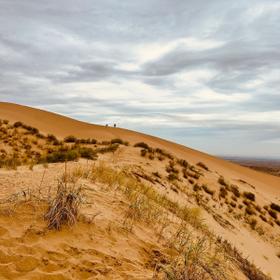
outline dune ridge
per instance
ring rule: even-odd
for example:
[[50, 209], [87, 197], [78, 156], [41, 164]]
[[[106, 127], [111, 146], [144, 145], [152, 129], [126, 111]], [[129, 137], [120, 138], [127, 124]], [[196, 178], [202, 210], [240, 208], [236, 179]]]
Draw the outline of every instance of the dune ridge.
[[[151, 206], [157, 200], [156, 211], [172, 216], [170, 230], [176, 230], [173, 226], [179, 223], [184, 209], [197, 209], [193, 212], [188, 212], [186, 228], [200, 236], [206, 233], [216, 239], [222, 238], [238, 250], [272, 279], [280, 279], [280, 254], [277, 250], [280, 245], [280, 227], [279, 214], [270, 208], [271, 203], [280, 204], [280, 178], [255, 171], [193, 149], [160, 138], [129, 130], [90, 124], [49, 112], [11, 103], [0, 102], [0, 119], [9, 120], [9, 124], [3, 124], [0, 134], [4, 140], [1, 147], [7, 148], [12, 134], [15, 140], [26, 136], [24, 129], [15, 127], [13, 123], [19, 121], [36, 128], [45, 135], [52, 134], [61, 140], [70, 135], [80, 138], [95, 138], [99, 143], [86, 145], [99, 151], [105, 148], [106, 152], [98, 153], [95, 158], [69, 163], [69, 173], [79, 180], [85, 191], [87, 201], [81, 214], [98, 215], [92, 223], [79, 222], [73, 229], [64, 228], [58, 233], [48, 231], [42, 218], [44, 206], [39, 207], [35, 217], [32, 210], [33, 204], [26, 204], [26, 194], [37, 193], [40, 185], [40, 195], [54, 188], [58, 179], [66, 175], [64, 163], [52, 163], [48, 165], [21, 166], [14, 170], [7, 170], [0, 168], [0, 200], [6, 203], [8, 198], [19, 198], [24, 201], [15, 204], [12, 215], [7, 215], [7, 209], [0, 207], [0, 270], [4, 279], [75, 279], [151, 279], [155, 274], [155, 261], [166, 267], [169, 259], [173, 254], [159, 238], [168, 227], [160, 217], [156, 218], [164, 224], [155, 223], [155, 229], [144, 218], [142, 222], [133, 219], [133, 230], [123, 231], [123, 227], [131, 227], [122, 221], [126, 215], [131, 215], [131, 205], [138, 205], [140, 198]], [[264, 275], [236, 254], [236, 262], [232, 263], [233, 274], [228, 269], [229, 279], [270, 280]], [[113, 151], [105, 143], [117, 138], [128, 141], [129, 145], [119, 143]], [[64, 265], [63, 260], [52, 258], [47, 251], [51, 254], [71, 259]], [[200, 228], [200, 218], [201, 214], [207, 230]], [[18, 220], [21, 226], [10, 224], [9, 219]], [[57, 147], [44, 142], [47, 149], [53, 150]], [[153, 194], [152, 201], [146, 199], [147, 193]], [[14, 248], [8, 249], [13, 239], [16, 244]], [[127, 195], [132, 191], [138, 194], [136, 201], [134, 195]], [[78, 238], [81, 243], [75, 245], [73, 239]], [[51, 242], [51, 250], [46, 249], [47, 242]], [[37, 252], [33, 258], [30, 257], [37, 247]], [[159, 215], [148, 211], [145, 215]], [[125, 255], [130, 253], [133, 263]], [[134, 185], [136, 189], [128, 191], [129, 187]], [[44, 265], [39, 263], [46, 256]], [[149, 209], [143, 206], [143, 213]], [[141, 143], [135, 148], [134, 143]], [[195, 219], [188, 217], [195, 214]], [[78, 263], [76, 258], [82, 258]], [[256, 253], [255, 248], [261, 249]], [[219, 246], [215, 240], [215, 246]]]
[[220, 173], [235, 173], [242, 177], [246, 181], [254, 185], [256, 184], [264, 188], [274, 196], [280, 196], [280, 178], [258, 172], [207, 154], [157, 137], [121, 128], [115, 128], [92, 124], [72, 119], [55, 113], [51, 113], [46, 111], [12, 103], [0, 102], [0, 119], [7, 119], [13, 122], [20, 120], [39, 129], [41, 132], [53, 134], [61, 138], [71, 135], [78, 136], [82, 138], [92, 137], [98, 140], [110, 140], [114, 138], [121, 138], [133, 143], [143, 141], [152, 146], [162, 147], [172, 152], [176, 155], [180, 155], [185, 156], [197, 161], [204, 160], [208, 164], [212, 164]]

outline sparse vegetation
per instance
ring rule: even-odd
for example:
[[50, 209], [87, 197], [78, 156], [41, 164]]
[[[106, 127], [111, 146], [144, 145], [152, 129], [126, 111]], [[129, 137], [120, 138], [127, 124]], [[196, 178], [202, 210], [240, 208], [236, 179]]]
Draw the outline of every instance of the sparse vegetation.
[[215, 191], [211, 190], [205, 183], [204, 185], [203, 183], [202, 188], [204, 191], [212, 196], [214, 195]]
[[269, 209], [271, 210], [268, 210], [269, 215], [273, 218], [276, 219], [277, 219], [277, 212], [273, 210]]
[[163, 272], [165, 279], [183, 280], [188, 279], [192, 280], [215, 279], [228, 279], [226, 271], [227, 261], [226, 257], [221, 248], [216, 245], [213, 253], [211, 249], [212, 245], [204, 237], [196, 239], [189, 234], [184, 237], [182, 241], [184, 245], [181, 253], [168, 264], [161, 265], [160, 264], [158, 268], [159, 272]]
[[53, 163], [60, 162], [70, 161], [77, 160], [79, 157], [80, 156], [77, 150], [69, 150], [67, 151], [56, 151], [49, 154], [43, 159], [42, 158], [42, 162], [45, 161], [49, 163]]
[[270, 277], [266, 275], [257, 268], [254, 264], [250, 263], [248, 259], [243, 257], [240, 252], [227, 241], [226, 240], [224, 241], [220, 241], [225, 249], [225, 250], [229, 256], [231, 256], [234, 261], [249, 280], [272, 280], [271, 277]]
[[247, 206], [245, 209], [246, 214], [251, 215], [255, 215], [256, 213], [252, 207], [251, 206]]
[[243, 192], [243, 197], [244, 197], [249, 200], [251, 201], [255, 201], [255, 194], [254, 194], [250, 192]]
[[221, 187], [220, 189], [219, 196], [223, 198], [225, 198], [226, 197], [228, 193], [226, 188], [225, 187]]
[[174, 158], [174, 156], [168, 152], [162, 149], [158, 148], [157, 149], [156, 147], [155, 152], [160, 155], [158, 156], [163, 159], [166, 157], [167, 158], [171, 160], [175, 159]]
[[248, 222], [249, 224], [252, 229], [256, 229], [257, 222], [258, 221], [254, 218], [251, 219], [250, 218]]
[[274, 210], [278, 212], [280, 212], [280, 205], [279, 205], [275, 203], [271, 203], [270, 206], [271, 209]]
[[[164, 277], [158, 279], [191, 280], [210, 279], [214, 280], [223, 279], [232, 279], [226, 274], [237, 267], [250, 279], [265, 280], [270, 279], [264, 275], [229, 244], [218, 239], [204, 224], [200, 214], [200, 208], [188, 206], [197, 205], [204, 208], [218, 223], [226, 229], [232, 229], [243, 222], [248, 231], [249, 226], [258, 233], [268, 238], [266, 226], [262, 221], [272, 225], [278, 230], [277, 226], [280, 222], [277, 218], [278, 205], [274, 203], [266, 206], [265, 211], [255, 203], [255, 194], [248, 192], [240, 193], [238, 186], [229, 184], [222, 176], [218, 179], [219, 185], [213, 183], [218, 178], [214, 170], [210, 174], [208, 167], [200, 161], [195, 165], [183, 159], [179, 159], [163, 150], [151, 148], [145, 142], [140, 142], [134, 145], [140, 148], [141, 155], [146, 158], [140, 160], [140, 164], [134, 165], [129, 162], [124, 166], [122, 162], [115, 165], [118, 155], [127, 148], [123, 147], [115, 155], [101, 156], [100, 163], [92, 163], [88, 161], [82, 161], [78, 164], [73, 162], [71, 166], [84, 166], [73, 171], [73, 178], [65, 173], [63, 179], [59, 181], [56, 192], [43, 201], [47, 206], [47, 210], [44, 216], [47, 222], [48, 228], [58, 230], [64, 225], [73, 225], [78, 221], [80, 208], [84, 199], [82, 190], [79, 186], [75, 186], [76, 178], [83, 178], [83, 182], [88, 179], [84, 190], [90, 193], [90, 197], [97, 198], [97, 205], [101, 196], [106, 196], [106, 206], [112, 204], [120, 219], [114, 226], [104, 224], [107, 213], [101, 218], [102, 224], [100, 231], [104, 236], [115, 231], [119, 235], [124, 234], [129, 237], [147, 225], [151, 239], [155, 237], [161, 242], [156, 245], [164, 247], [164, 253], [160, 254], [161, 260], [150, 263], [145, 263], [145, 267], [152, 268], [155, 272], [156, 278], [159, 274]], [[53, 135], [44, 136], [38, 131], [19, 122], [12, 125], [0, 127], [0, 140], [5, 141], [5, 149], [0, 149], [0, 168], [3, 161], [6, 165], [9, 158], [12, 169], [25, 162], [32, 172], [34, 164], [39, 162], [44, 164], [56, 162], [65, 162], [82, 158], [96, 160], [99, 153], [114, 153], [120, 145], [129, 144], [118, 137], [98, 144], [96, 140], [86, 139], [76, 139], [60, 141]], [[102, 160], [112, 159], [110, 166], [115, 166], [115, 169], [104, 164]], [[159, 163], [146, 160], [160, 159], [166, 161]], [[35, 167], [32, 175], [42, 168]], [[14, 133], [20, 139], [9, 137]], [[98, 230], [99, 225], [95, 226], [91, 229]], [[231, 224], [231, 218], [238, 219]], [[96, 206], [90, 202], [89, 208]], [[53, 171], [53, 166], [47, 171]], [[95, 147], [88, 146], [94, 143]], [[9, 136], [1, 138], [4, 134]], [[218, 194], [214, 195], [217, 188]]]
[[149, 145], [144, 142], [139, 142], [135, 144], [134, 147], [138, 147], [149, 150], [150, 149]]
[[193, 190], [196, 192], [201, 190], [202, 189], [201, 186], [200, 186], [197, 184], [196, 183], [193, 187]]
[[235, 197], [239, 198], [241, 196], [240, 193], [238, 186], [232, 184], [231, 186], [230, 184], [230, 188], [229, 188], [231, 192], [235, 195]]
[[111, 144], [115, 144], [128, 145], [128, 142], [124, 141], [123, 140], [119, 138], [116, 138], [111, 140]]
[[84, 158], [94, 160], [97, 158], [97, 154], [96, 151], [91, 148], [85, 147], [79, 147], [78, 150], [79, 153], [82, 158]]
[[198, 166], [202, 168], [207, 171], [209, 171], [209, 168], [202, 162], [198, 162], [197, 165]]
[[218, 180], [219, 181], [217, 182], [223, 186], [227, 187], [228, 185], [228, 184], [225, 180], [223, 176], [220, 176]]
[[189, 167], [189, 163], [185, 160], [183, 159], [179, 159], [178, 158], [177, 163], [184, 168], [188, 168]]
[[167, 179], [170, 181], [178, 180], [178, 174], [174, 173], [170, 173], [169, 175], [168, 173]]
[[158, 171], [151, 173], [156, 177], [160, 179], [161, 179], [161, 176]]
[[145, 149], [141, 149], [141, 151], [140, 152], [142, 157], [145, 157], [147, 153], [147, 150]]
[[231, 207], [236, 208], [236, 203], [233, 201], [230, 202]]
[[75, 136], [71, 135], [68, 136], [64, 138], [64, 142], [69, 143], [74, 143], [78, 140], [77, 139]]
[[94, 151], [97, 153], [99, 153], [103, 154], [111, 152], [113, 153], [118, 149], [119, 145], [120, 144], [110, 144], [110, 145], [106, 147], [98, 148]]
[[70, 226], [74, 225], [76, 222], [78, 217], [79, 211], [80, 206], [82, 201], [82, 192], [81, 188], [74, 185], [70, 186], [67, 183], [67, 179], [59, 182], [58, 185], [56, 195], [50, 203], [46, 214], [45, 215], [45, 219], [47, 220], [49, 229], [53, 229], [60, 230], [62, 225], [66, 224]]

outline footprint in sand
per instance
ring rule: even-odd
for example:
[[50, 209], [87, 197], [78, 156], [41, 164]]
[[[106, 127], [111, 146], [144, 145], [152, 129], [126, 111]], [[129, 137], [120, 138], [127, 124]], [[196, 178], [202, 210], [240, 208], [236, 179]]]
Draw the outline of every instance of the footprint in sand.
[[60, 270], [69, 266], [69, 265], [66, 261], [63, 266], [65, 267], [63, 267], [55, 262], [52, 261], [46, 258], [44, 258], [41, 260], [41, 264], [39, 269], [44, 272], [51, 273], [56, 272]]
[[16, 256], [15, 259], [14, 264], [15, 262], [15, 267], [16, 271], [21, 272], [29, 272], [34, 270], [39, 264], [39, 260], [31, 256]]

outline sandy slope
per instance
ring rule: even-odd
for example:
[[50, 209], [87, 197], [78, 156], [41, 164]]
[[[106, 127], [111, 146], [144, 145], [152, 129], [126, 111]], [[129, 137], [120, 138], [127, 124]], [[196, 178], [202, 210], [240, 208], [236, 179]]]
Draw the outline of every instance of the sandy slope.
[[[257, 172], [248, 168], [243, 167], [186, 147], [155, 137], [124, 129], [101, 126], [86, 123], [75, 120], [59, 115], [40, 110], [18, 105], [7, 103], [0, 103], [0, 119], [7, 119], [12, 122], [19, 121], [35, 127], [44, 133], [50, 133], [62, 138], [69, 135], [74, 135], [80, 138], [94, 138], [98, 140], [110, 140], [113, 138], [121, 138], [132, 143], [143, 141], [154, 147], [162, 148], [175, 155], [179, 158], [183, 158], [194, 164], [200, 161], [204, 162], [212, 171], [202, 180], [206, 180], [207, 184], [215, 189], [219, 175], [222, 175], [232, 182], [237, 182], [242, 191], [253, 191], [256, 195], [259, 202], [264, 205], [273, 201], [280, 202], [280, 178]], [[227, 239], [267, 273], [271, 274], [275, 280], [280, 279], [280, 268], [279, 270], [280, 259], [276, 257], [277, 249], [273, 244], [262, 239], [255, 233], [241, 227], [237, 220], [229, 220], [235, 228], [230, 230], [222, 227], [214, 221], [211, 215], [204, 212], [208, 226], [213, 229], [215, 233], [222, 236]], [[11, 171], [1, 171], [0, 178], [1, 196], [15, 192], [19, 185], [28, 186], [35, 182], [40, 181], [41, 173], [32, 172], [23, 180], [19, 170], [11, 177]], [[158, 163], [151, 165], [147, 164], [134, 155], [135, 151], [131, 148], [126, 148], [122, 155], [116, 161], [117, 163], [134, 164], [145, 166], [153, 171], [164, 169], [164, 165], [160, 167]], [[3, 235], [6, 239], [13, 238], [8, 230], [9, 226], [4, 224], [2, 228]], [[75, 263], [68, 264], [73, 270], [73, 275], [80, 275], [74, 269]], [[178, 201], [186, 199], [183, 196], [173, 196]], [[119, 277], [129, 278], [127, 274], [120, 272]], [[9, 267], [10, 271], [15, 271], [19, 276], [21, 272]], [[25, 232], [21, 232], [17, 238], [21, 239]], [[98, 205], [104, 210], [104, 201]], [[52, 279], [65, 279], [60, 275]], [[133, 250], [134, 246], [130, 245], [129, 250]], [[45, 249], [39, 248], [45, 255]], [[124, 266], [129, 265], [124, 259]], [[47, 181], [52, 182], [51, 176]], [[37, 261], [32, 259], [31, 264]], [[113, 214], [117, 209], [112, 209]], [[36, 175], [39, 178], [31, 178]], [[136, 267], [134, 272], [140, 269]], [[101, 232], [99, 242], [100, 242], [102, 234]], [[45, 239], [41, 245], [44, 246]], [[239, 183], [241, 179], [244, 183]], [[258, 247], [258, 253], [255, 252]], [[76, 235], [80, 236], [81, 232]], [[42, 271], [45, 269], [40, 267]], [[143, 261], [138, 259], [139, 262]]]
[[[141, 234], [129, 234], [120, 228], [119, 223], [123, 206], [121, 198], [104, 190], [99, 185], [87, 183], [87, 204], [82, 211], [96, 216], [93, 223], [80, 222], [72, 228], [63, 228], [60, 232], [46, 230], [45, 223], [42, 218], [42, 213], [35, 203], [17, 205], [12, 216], [0, 212], [0, 279], [53, 279], [57, 280], [78, 279], [146, 279], [152, 277], [152, 269], [148, 266], [149, 254], [153, 249], [152, 244], [156, 244], [156, 239], [149, 229], [141, 230]], [[12, 171], [12, 177], [6, 172], [0, 174], [1, 193], [12, 194], [17, 190], [30, 188], [34, 193], [45, 169], [41, 166], [36, 166], [33, 172], [22, 167], [17, 171]], [[63, 169], [63, 163], [50, 166], [47, 170], [45, 179], [42, 186], [44, 190], [56, 185], [56, 179], [62, 175]], [[22, 188], [2, 188], [15, 183]], [[71, 163], [68, 168], [73, 168], [79, 163]]]
[[223, 160], [178, 144], [173, 143], [159, 138], [132, 131], [124, 129], [101, 126], [82, 122], [56, 114], [24, 106], [4, 102], [0, 102], [0, 119], [7, 119], [14, 122], [19, 120], [27, 124], [35, 127], [44, 133], [51, 133], [62, 138], [70, 135], [74, 135], [81, 138], [94, 138], [98, 140], [110, 140], [113, 138], [121, 138], [132, 143], [143, 141], [154, 147], [159, 147], [164, 148], [177, 156], [184, 157], [193, 161], [202, 161], [225, 176], [236, 179], [241, 179], [255, 186], [259, 192], [266, 194], [275, 199], [280, 199], [280, 178], [261, 173]]

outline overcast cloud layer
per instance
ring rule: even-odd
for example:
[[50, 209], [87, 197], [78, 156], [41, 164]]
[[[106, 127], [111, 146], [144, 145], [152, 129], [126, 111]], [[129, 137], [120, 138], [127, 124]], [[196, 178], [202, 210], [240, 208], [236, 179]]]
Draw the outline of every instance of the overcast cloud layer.
[[235, 1], [215, 0], [121, 0], [59, 0], [38, 1], [34, 0], [0, 0], [0, 100], [24, 104], [60, 113], [97, 124], [116, 123], [120, 126], [160, 136], [214, 154], [258, 156], [280, 156], [280, 0], [261, 0]]

